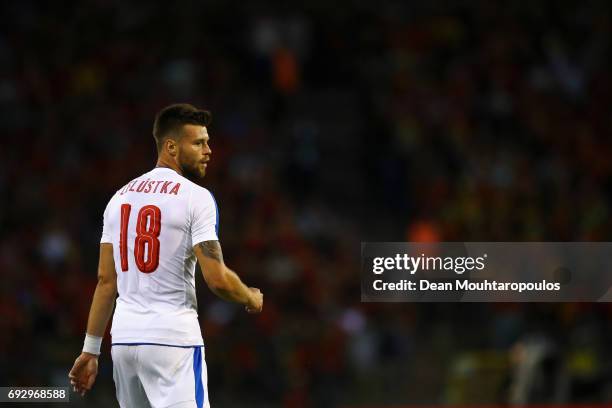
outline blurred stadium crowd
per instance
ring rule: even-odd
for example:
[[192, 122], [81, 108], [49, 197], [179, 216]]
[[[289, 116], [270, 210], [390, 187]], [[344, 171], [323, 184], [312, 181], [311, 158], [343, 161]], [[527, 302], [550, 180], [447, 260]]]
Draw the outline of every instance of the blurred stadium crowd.
[[[204, 184], [215, 194], [220, 210], [220, 237], [228, 264], [265, 293], [264, 314], [252, 317], [214, 297], [199, 278], [199, 309], [206, 347], [211, 401], [216, 406], [328, 407], [412, 403], [434, 404], [603, 402], [612, 400], [610, 305], [590, 304], [360, 304], [359, 241], [607, 241], [610, 235], [612, 101], [610, 4], [604, 1], [552, 2], [429, 1], [348, 2], [342, 6], [317, 0], [300, 9], [247, 2], [4, 2], [0, 23], [0, 194], [0, 385], [58, 385], [67, 383], [67, 372], [81, 345], [96, 274], [97, 253], [104, 207], [114, 191], [154, 165], [156, 156], [151, 130], [155, 112], [169, 103], [185, 101], [212, 110], [211, 142], [213, 161]], [[97, 384], [85, 406], [112, 406], [114, 394], [107, 337]]]

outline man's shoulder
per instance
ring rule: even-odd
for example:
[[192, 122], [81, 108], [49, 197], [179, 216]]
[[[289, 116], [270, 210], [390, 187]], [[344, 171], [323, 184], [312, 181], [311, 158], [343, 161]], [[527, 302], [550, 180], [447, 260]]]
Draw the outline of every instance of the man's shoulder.
[[193, 188], [191, 196], [191, 208], [197, 209], [197, 211], [201, 211], [207, 209], [217, 211], [217, 205], [214, 196], [211, 191], [204, 187], [197, 184], [193, 183]]
[[212, 192], [205, 187], [202, 186], [188, 180], [189, 183], [191, 183], [193, 194], [202, 195], [213, 198]]

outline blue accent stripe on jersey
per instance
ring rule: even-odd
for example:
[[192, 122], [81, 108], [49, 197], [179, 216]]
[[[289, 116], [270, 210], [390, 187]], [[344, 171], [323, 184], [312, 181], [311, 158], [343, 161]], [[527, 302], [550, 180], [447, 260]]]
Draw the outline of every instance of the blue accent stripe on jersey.
[[203, 408], [204, 404], [204, 387], [202, 381], [202, 356], [201, 347], [194, 347], [194, 358], [193, 365], [195, 385], [195, 393], [196, 403], [198, 408]]
[[203, 347], [203, 345], [190, 345], [186, 346], [178, 345], [165, 344], [155, 343], [111, 343], [111, 346], [117, 346], [115, 345], [121, 346], [125, 345], [130, 346], [149, 345], [162, 346], [171, 347], [186, 348]]
[[219, 212], [217, 204], [213, 194], [211, 193], [210, 193], [212, 198], [215, 205], [216, 216], [215, 229], [217, 237], [218, 237], [219, 233]]

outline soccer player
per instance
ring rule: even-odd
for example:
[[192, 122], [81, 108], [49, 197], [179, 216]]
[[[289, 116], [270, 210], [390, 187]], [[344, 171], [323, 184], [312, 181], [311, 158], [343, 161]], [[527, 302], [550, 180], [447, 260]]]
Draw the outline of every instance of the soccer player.
[[131, 181], [115, 193], [105, 209], [98, 270], [98, 281], [90, 310], [83, 350], [68, 375], [74, 390], [82, 395], [91, 389], [97, 374], [101, 342], [116, 301], [116, 306], [111, 329], [113, 374], [120, 407], [170, 407], [177, 408], [208, 407], [207, 374], [202, 336], [197, 317], [194, 265], [199, 262], [207, 285], [218, 296], [226, 300], [243, 304], [249, 314], [262, 311], [263, 295], [259, 289], [247, 287], [236, 274], [225, 265], [218, 239], [218, 211], [212, 193], [194, 182], [204, 177], [211, 154], [207, 129], [211, 114], [186, 103], [167, 106], [156, 115], [153, 132], [158, 152], [158, 161], [154, 169]]

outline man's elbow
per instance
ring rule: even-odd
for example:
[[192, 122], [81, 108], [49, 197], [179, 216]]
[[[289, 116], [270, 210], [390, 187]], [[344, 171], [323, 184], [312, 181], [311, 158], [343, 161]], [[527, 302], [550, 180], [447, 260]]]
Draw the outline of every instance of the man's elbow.
[[98, 281], [97, 286], [104, 291], [112, 294], [116, 294], [117, 292], [117, 285], [116, 278], [110, 278], [100, 274], [99, 276], [98, 274]]
[[213, 280], [215, 281], [211, 281], [207, 282], [208, 286], [213, 292], [217, 293], [221, 292], [223, 293], [228, 291], [229, 287], [227, 282], [223, 280]]
[[225, 275], [224, 271], [220, 271], [219, 273], [211, 274], [209, 276], [205, 276], [205, 280], [208, 286], [212, 291], [216, 293], [222, 292], [226, 292], [230, 289], [229, 285], [231, 285]]

